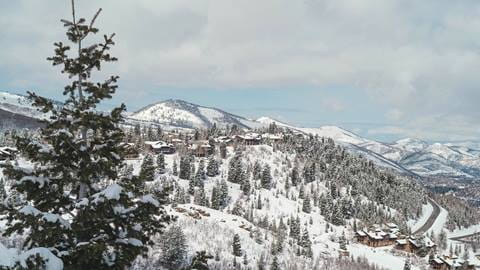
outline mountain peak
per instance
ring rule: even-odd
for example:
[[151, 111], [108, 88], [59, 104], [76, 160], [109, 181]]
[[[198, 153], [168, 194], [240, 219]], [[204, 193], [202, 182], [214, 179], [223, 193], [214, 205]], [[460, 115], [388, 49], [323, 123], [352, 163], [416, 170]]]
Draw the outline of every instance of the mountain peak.
[[222, 110], [215, 108], [202, 106], [179, 99], [168, 99], [163, 101], [149, 105], [137, 111], [130, 116], [131, 119], [145, 122], [149, 122], [183, 128], [207, 128], [215, 125], [222, 127], [229, 125], [236, 125], [242, 128], [249, 128], [251, 123], [254, 124], [254, 121], [250, 121], [242, 117], [228, 113]]

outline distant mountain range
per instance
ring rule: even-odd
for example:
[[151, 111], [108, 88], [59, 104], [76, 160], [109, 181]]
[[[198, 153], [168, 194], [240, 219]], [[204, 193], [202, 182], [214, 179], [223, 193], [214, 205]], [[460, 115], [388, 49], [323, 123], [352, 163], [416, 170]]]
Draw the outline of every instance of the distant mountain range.
[[[166, 128], [207, 128], [215, 125], [222, 127], [233, 124], [246, 129], [262, 127], [274, 122], [278, 125], [307, 134], [311, 134], [331, 138], [351, 151], [363, 155], [377, 164], [405, 174], [427, 177], [443, 177], [451, 179], [480, 179], [480, 142], [430, 143], [416, 139], [408, 138], [391, 143], [384, 143], [362, 137], [354, 133], [335, 126], [325, 126], [317, 128], [304, 128], [286, 124], [268, 117], [264, 117], [254, 120], [226, 112], [216, 108], [201, 106], [181, 100], [166, 100], [145, 107], [135, 112], [126, 114], [126, 121], [130, 124], [149, 124], [160, 125]], [[37, 119], [47, 117], [34, 109], [26, 97], [19, 95], [4, 92], [0, 92], [0, 119], [4, 122], [19, 127], [38, 127]]]

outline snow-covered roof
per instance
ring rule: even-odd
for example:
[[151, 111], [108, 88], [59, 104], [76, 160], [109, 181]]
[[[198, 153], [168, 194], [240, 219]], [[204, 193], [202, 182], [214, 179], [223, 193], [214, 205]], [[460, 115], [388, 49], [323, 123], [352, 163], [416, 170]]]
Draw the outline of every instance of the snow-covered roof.
[[252, 133], [247, 133], [243, 135], [238, 135], [238, 137], [246, 140], [260, 140], [261, 138], [260, 134], [251, 132]]
[[394, 223], [387, 223], [386, 225], [391, 229], [395, 229], [399, 227]]
[[360, 231], [355, 232], [360, 236], [364, 237], [365, 236], [368, 234], [364, 233], [366, 232]]
[[366, 233], [368, 236], [369, 237], [376, 240], [382, 240], [383, 238], [383, 236], [376, 232], [366, 232]]
[[144, 142], [146, 145], [150, 145], [152, 148], [157, 149], [165, 147], [173, 147], [173, 145], [171, 144], [169, 144], [163, 141], [146, 141]]
[[400, 240], [396, 240], [396, 243], [400, 245], [404, 245], [407, 244], [407, 240], [405, 239], [398, 239]]
[[281, 140], [283, 138], [282, 134], [277, 134], [265, 133], [260, 136], [265, 139], [276, 140]]

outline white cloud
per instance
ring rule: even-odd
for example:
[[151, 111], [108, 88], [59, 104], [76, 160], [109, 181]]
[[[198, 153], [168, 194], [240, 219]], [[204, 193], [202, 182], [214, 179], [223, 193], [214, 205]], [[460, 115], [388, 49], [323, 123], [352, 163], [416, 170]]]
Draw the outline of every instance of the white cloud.
[[[480, 111], [476, 108], [480, 95], [478, 88], [480, 69], [480, 2], [473, 0], [458, 1], [440, 0], [342, 0], [271, 0], [257, 1], [251, 0], [235, 1], [231, 0], [105, 1], [84, 0], [77, 3], [79, 13], [90, 16], [99, 5], [104, 9], [98, 24], [107, 32], [116, 31], [118, 43], [114, 52], [121, 60], [114, 70], [127, 82], [138, 82], [139, 88], [145, 85], [159, 86], [225, 88], [260, 87], [279, 88], [303, 85], [318, 87], [341, 85], [364, 92], [378, 104], [388, 108], [384, 114], [395, 125], [404, 125], [419, 118], [438, 119], [438, 115], [460, 115], [462, 122], [453, 121], [450, 128], [435, 121], [427, 125], [444, 133], [454, 128], [471, 136], [478, 135]], [[0, 69], [22, 77], [10, 80], [11, 85], [28, 81], [49, 85], [58, 82], [60, 78], [44, 59], [51, 54], [51, 43], [61, 37], [62, 30], [57, 18], [70, 16], [66, 0], [36, 1], [20, 0], [7, 4], [0, 12], [0, 25], [2, 32], [0, 58]], [[342, 104], [332, 104], [335, 110], [342, 110]]]

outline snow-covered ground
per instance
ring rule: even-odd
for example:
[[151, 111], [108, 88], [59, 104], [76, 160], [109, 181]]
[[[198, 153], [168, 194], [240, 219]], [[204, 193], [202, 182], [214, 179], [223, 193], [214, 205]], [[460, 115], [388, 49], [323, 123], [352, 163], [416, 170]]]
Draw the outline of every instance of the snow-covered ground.
[[467, 235], [471, 234], [480, 233], [480, 224], [476, 224], [478, 225], [471, 226], [467, 228], [455, 229], [457, 230], [451, 231], [447, 231], [447, 234], [449, 238], [458, 237]]
[[442, 230], [443, 230], [446, 223], [447, 222], [448, 212], [447, 210], [441, 207], [440, 206], [441, 210], [440, 213], [438, 217], [432, 226], [427, 232], [427, 233], [431, 233], [432, 231], [437, 235], [439, 235]]
[[412, 231], [416, 231], [425, 224], [425, 223], [431, 215], [433, 211], [433, 206], [429, 203], [422, 205], [422, 212], [420, 218], [417, 220], [413, 220], [413, 219], [408, 221], [407, 224], [411, 227]]
[[[369, 261], [387, 269], [396, 270], [403, 270], [404, 265], [407, 257], [391, 254], [392, 247], [378, 248], [371, 248], [364, 245], [358, 244], [351, 244], [349, 248], [350, 253], [356, 257], [366, 257]], [[412, 266], [412, 270], [422, 269], [414, 264], [420, 264], [424, 265], [426, 261], [419, 259], [414, 259]]]

